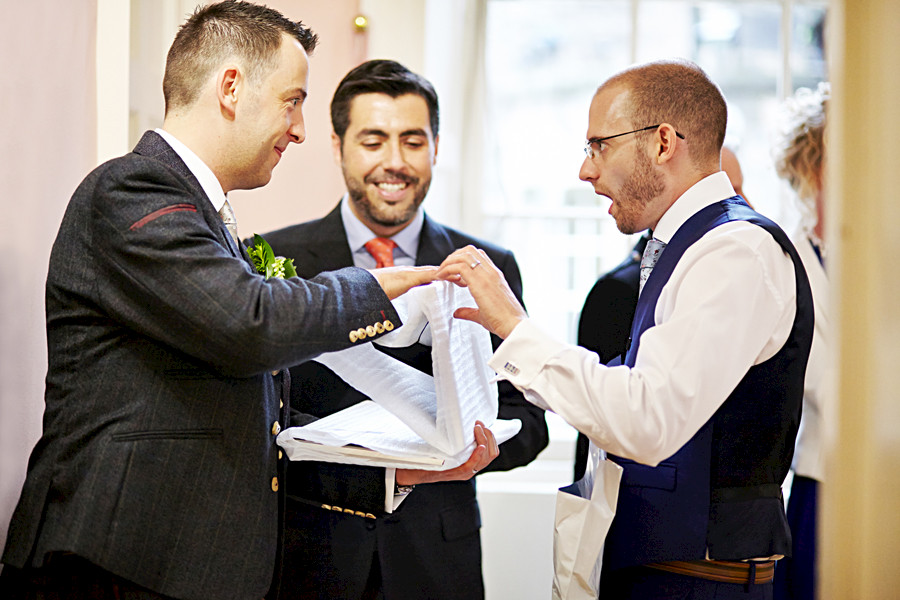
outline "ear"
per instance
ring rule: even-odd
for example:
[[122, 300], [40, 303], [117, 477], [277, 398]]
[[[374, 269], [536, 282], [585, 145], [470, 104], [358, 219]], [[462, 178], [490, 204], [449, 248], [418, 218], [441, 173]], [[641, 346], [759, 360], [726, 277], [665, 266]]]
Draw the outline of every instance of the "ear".
[[220, 71], [216, 80], [216, 88], [217, 98], [221, 112], [231, 119], [234, 119], [238, 95], [238, 91], [242, 83], [242, 75], [238, 66], [228, 66]]
[[332, 132], [331, 137], [332, 149], [334, 162], [339, 166], [342, 164], [342, 141], [340, 137], [334, 132]]
[[664, 164], [673, 158], [675, 153], [676, 148], [683, 140], [677, 136], [676, 130], [671, 124], [663, 123], [658, 127], [656, 132], [657, 140], [656, 156], [657, 164]]
[[433, 142], [434, 144], [434, 154], [432, 160], [432, 166], [436, 165], [437, 159], [438, 150], [439, 142], [439, 135], [435, 137]]

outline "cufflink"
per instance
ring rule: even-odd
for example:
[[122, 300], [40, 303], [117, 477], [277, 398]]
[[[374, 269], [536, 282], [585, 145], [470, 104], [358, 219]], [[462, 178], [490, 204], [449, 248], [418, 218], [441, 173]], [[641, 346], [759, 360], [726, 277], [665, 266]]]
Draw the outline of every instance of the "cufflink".
[[503, 369], [509, 373], [515, 375], [519, 373], [520, 369], [514, 365], [508, 362], [504, 365]]

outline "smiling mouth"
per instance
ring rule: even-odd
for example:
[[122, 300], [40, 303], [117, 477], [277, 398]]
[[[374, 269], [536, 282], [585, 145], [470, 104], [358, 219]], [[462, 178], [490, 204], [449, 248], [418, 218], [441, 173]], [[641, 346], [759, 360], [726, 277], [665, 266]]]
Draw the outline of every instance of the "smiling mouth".
[[389, 193], [403, 191], [409, 184], [406, 182], [380, 182], [375, 185], [381, 190]]

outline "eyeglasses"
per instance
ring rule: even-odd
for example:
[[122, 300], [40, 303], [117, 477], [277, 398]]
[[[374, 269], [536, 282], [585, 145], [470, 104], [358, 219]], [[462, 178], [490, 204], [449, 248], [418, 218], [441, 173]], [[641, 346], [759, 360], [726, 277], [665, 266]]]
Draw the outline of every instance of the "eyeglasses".
[[[588, 158], [593, 159], [600, 151], [600, 145], [608, 140], [619, 137], [658, 128], [662, 124], [658, 124], [627, 132], [599, 138], [596, 137], [588, 139], [585, 143], [584, 151]], [[676, 131], [676, 136], [681, 139], [685, 139], [685, 136]], [[594, 148], [595, 144], [597, 147], [596, 151]]]

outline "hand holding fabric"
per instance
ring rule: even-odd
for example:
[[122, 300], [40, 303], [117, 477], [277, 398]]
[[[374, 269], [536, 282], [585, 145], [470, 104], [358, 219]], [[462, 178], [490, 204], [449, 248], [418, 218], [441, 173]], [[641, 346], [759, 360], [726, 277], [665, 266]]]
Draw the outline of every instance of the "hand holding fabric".
[[502, 272], [496, 267], [484, 251], [470, 245], [456, 251], [447, 257], [440, 266], [437, 278], [453, 282], [463, 287], [468, 287], [476, 303], [478, 308], [459, 308], [454, 313], [455, 317], [478, 323], [504, 340], [520, 322], [528, 317], [526, 311], [516, 298], [505, 279]]
[[499, 454], [499, 447], [491, 431], [480, 422], [476, 421], [474, 432], [476, 446], [469, 459], [464, 463], [456, 468], [443, 471], [407, 469], [397, 469], [395, 476], [398, 485], [412, 485], [442, 481], [468, 480], [491, 463]]

